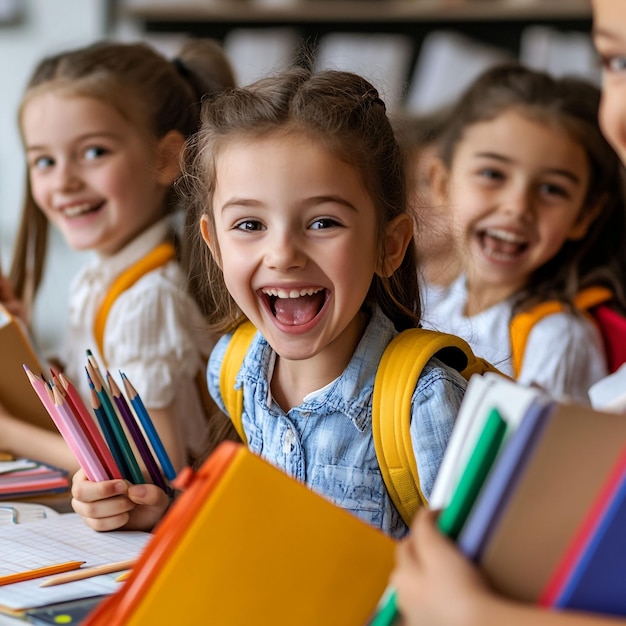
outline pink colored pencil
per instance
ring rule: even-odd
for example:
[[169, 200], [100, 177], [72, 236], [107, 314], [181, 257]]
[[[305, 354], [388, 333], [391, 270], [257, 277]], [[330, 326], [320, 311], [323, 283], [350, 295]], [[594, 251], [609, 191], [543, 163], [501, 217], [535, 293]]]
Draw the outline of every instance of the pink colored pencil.
[[78, 425], [66, 402], [60, 396], [58, 389], [53, 389], [53, 395], [51, 399], [47, 385], [24, 365], [26, 373], [34, 389], [59, 431], [70, 448], [89, 479], [93, 481], [109, 479], [106, 472], [95, 455], [91, 453], [90, 449], [84, 434]]
[[69, 440], [64, 436], [79, 461], [87, 476], [92, 481], [99, 481], [108, 480], [109, 477], [106, 470], [95, 452], [92, 448], [85, 433], [81, 427], [69, 404], [62, 394], [59, 388], [53, 386], [54, 405], [61, 419], [64, 423], [70, 438]]
[[67, 394], [67, 400], [74, 412], [90, 443], [106, 470], [110, 478], [115, 479], [122, 478], [121, 473], [103, 437], [98, 428], [94, 419], [82, 399], [73, 383], [63, 373], [59, 373], [58, 377], [64, 390]]

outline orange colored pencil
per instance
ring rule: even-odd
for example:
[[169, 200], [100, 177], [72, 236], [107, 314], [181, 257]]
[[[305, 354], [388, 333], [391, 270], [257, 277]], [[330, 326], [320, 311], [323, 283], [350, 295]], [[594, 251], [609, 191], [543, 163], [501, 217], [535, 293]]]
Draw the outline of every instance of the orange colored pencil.
[[72, 570], [78, 570], [86, 561], [71, 561], [65, 563], [55, 564], [39, 568], [28, 570], [21, 572], [0, 576], [0, 585], [6, 585], [29, 580], [50, 575], [58, 574]]

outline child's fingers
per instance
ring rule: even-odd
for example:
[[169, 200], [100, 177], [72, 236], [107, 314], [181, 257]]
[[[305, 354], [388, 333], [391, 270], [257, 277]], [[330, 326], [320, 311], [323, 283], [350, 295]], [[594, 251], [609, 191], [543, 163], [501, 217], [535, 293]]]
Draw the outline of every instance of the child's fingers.
[[129, 485], [127, 494], [130, 500], [137, 504], [150, 506], [165, 507], [169, 504], [169, 499], [166, 493], [159, 487], [153, 484], [142, 484], [138, 485]]
[[82, 468], [76, 472], [72, 481], [72, 496], [77, 500], [87, 503], [94, 502], [119, 495], [126, 494], [128, 490], [127, 484], [122, 480], [118, 479], [94, 482], [88, 480]]
[[122, 480], [110, 480], [98, 482], [92, 482], [87, 479], [82, 469], [74, 474], [72, 489], [72, 509], [81, 516], [87, 525], [99, 531], [113, 530], [125, 525], [128, 521], [129, 514], [136, 505], [127, 496], [128, 485]]
[[77, 514], [81, 516], [87, 525], [98, 531], [107, 531], [117, 529], [126, 525], [135, 506], [126, 496], [115, 496], [93, 502], [85, 502], [72, 498], [72, 507]]
[[166, 493], [158, 487], [152, 484], [142, 484], [129, 487], [128, 496], [136, 505], [135, 509], [131, 512], [129, 522], [126, 527], [141, 530], [152, 530], [161, 519], [167, 510], [170, 504], [170, 499]]

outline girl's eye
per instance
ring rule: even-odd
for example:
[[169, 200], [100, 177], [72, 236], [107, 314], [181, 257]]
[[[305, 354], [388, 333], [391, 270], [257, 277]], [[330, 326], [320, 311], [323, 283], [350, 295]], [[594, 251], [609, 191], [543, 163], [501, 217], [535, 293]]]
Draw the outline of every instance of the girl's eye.
[[84, 151], [84, 158], [87, 160], [94, 160], [106, 154], [107, 150], [101, 147], [95, 146], [91, 146]]
[[603, 68], [607, 71], [611, 72], [618, 73], [626, 71], [626, 56], [615, 56], [602, 57], [602, 62]]
[[45, 169], [50, 167], [54, 164], [54, 160], [50, 157], [44, 156], [40, 156], [33, 160], [32, 166], [37, 169]]
[[565, 188], [559, 185], [554, 184], [550, 183], [545, 183], [540, 186], [540, 192], [545, 195], [556, 196], [565, 198], [569, 197], [569, 194]]
[[500, 171], [496, 169], [492, 168], [483, 168], [478, 173], [480, 177], [490, 180], [500, 180], [504, 179], [504, 174]]
[[236, 223], [234, 229], [249, 232], [254, 232], [262, 230], [264, 228], [261, 222], [257, 220], [247, 219]]
[[311, 223], [310, 228], [314, 230], [319, 230], [332, 228], [338, 226], [339, 224], [337, 221], [331, 218], [319, 218]]

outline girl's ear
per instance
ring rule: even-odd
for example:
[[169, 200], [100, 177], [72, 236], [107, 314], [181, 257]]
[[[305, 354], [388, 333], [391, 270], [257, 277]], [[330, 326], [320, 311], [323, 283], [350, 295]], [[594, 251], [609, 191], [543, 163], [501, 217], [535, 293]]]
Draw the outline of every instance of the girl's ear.
[[202, 215], [200, 219], [200, 229], [202, 237], [215, 261], [221, 270], [222, 269], [221, 260], [220, 256], [217, 249], [215, 248], [213, 240], [211, 238], [209, 223], [207, 215]]
[[445, 205], [448, 199], [448, 169], [440, 157], [436, 156], [432, 158], [428, 172], [431, 198], [434, 206]]
[[377, 274], [384, 277], [389, 277], [399, 268], [403, 260], [408, 246], [414, 234], [414, 225], [413, 220], [410, 215], [405, 213], [400, 215], [395, 218], [386, 226], [384, 246], [384, 254], [383, 258], [379, 260], [376, 270]]
[[598, 199], [594, 205], [583, 213], [574, 224], [569, 231], [567, 239], [577, 241], [583, 239], [586, 235], [589, 228], [598, 217], [604, 208], [607, 200], [606, 194]]
[[168, 188], [178, 177], [181, 171], [181, 165], [180, 160], [183, 147], [185, 142], [185, 138], [179, 131], [171, 130], [158, 142], [157, 151], [157, 181]]

